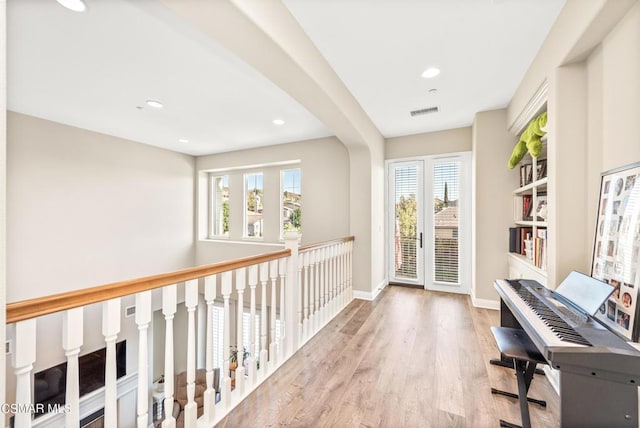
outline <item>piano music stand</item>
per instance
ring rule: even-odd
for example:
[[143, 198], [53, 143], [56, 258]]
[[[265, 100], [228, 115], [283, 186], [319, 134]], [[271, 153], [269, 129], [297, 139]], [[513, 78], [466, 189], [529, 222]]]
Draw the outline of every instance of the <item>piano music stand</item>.
[[510, 428], [531, 428], [530, 416], [528, 406], [529, 401], [539, 404], [546, 407], [546, 401], [530, 399], [527, 395], [537, 364], [546, 364], [546, 360], [539, 352], [534, 344], [524, 331], [520, 329], [501, 327], [490, 327], [501, 354], [512, 362], [512, 366], [516, 372], [518, 388], [518, 395], [498, 390], [492, 387], [491, 392], [494, 394], [499, 394], [519, 399], [522, 422], [522, 427], [500, 419], [500, 426]]

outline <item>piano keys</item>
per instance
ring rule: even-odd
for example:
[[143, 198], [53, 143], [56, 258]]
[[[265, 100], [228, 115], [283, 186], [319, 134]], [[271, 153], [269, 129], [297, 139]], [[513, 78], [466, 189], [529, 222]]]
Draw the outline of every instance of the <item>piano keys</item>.
[[[638, 386], [640, 382], [640, 352], [578, 305], [564, 296], [530, 280], [497, 280], [494, 285], [501, 299], [501, 326], [520, 328], [527, 333], [552, 368], [559, 370], [560, 392], [561, 427], [638, 427]], [[590, 277], [577, 277], [573, 274], [572, 280], [581, 280], [585, 282], [584, 292], [589, 293]]]

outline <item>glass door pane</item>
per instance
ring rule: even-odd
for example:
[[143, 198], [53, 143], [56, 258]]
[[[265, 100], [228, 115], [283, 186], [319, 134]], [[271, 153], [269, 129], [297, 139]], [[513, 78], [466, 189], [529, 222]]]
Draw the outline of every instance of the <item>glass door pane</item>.
[[459, 284], [459, 258], [460, 198], [460, 161], [455, 161], [434, 162], [433, 171], [434, 216], [433, 221], [433, 275], [434, 281], [440, 283]]
[[399, 162], [391, 165], [390, 172], [390, 201], [392, 201], [393, 212], [392, 216], [393, 224], [389, 231], [393, 234], [393, 245], [392, 252], [393, 256], [392, 281], [404, 283], [423, 284], [422, 259], [422, 202], [421, 198], [422, 180], [422, 162]]

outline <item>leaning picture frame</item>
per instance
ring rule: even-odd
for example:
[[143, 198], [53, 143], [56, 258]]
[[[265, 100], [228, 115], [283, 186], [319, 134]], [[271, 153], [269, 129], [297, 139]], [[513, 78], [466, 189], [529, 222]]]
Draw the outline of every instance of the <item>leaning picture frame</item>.
[[591, 267], [591, 276], [609, 283], [615, 290], [595, 316], [613, 330], [630, 340], [637, 341], [640, 334], [639, 309], [638, 303], [640, 284], [640, 202], [640, 166], [640, 162], [629, 165], [602, 173]]

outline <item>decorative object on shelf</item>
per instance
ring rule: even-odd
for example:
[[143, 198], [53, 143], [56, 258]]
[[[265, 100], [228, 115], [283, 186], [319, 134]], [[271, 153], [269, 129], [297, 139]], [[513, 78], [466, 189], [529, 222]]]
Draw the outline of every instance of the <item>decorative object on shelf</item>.
[[518, 142], [514, 148], [508, 163], [509, 169], [513, 169], [523, 158], [528, 150], [533, 158], [537, 158], [541, 154], [543, 145], [541, 139], [546, 133], [545, 129], [547, 122], [547, 112], [545, 111], [531, 121], [524, 132], [522, 133]]
[[155, 383], [156, 383], [156, 390], [159, 392], [163, 392], [164, 390], [164, 385], [165, 381], [164, 374], [162, 374]]
[[638, 323], [640, 307], [637, 303], [640, 287], [640, 202], [640, 162], [602, 173], [592, 262], [591, 275], [610, 284], [615, 290], [596, 315], [604, 323], [627, 338], [637, 342], [640, 335], [640, 323]]
[[537, 198], [537, 204], [535, 212], [536, 217], [538, 221], [546, 221], [548, 215], [547, 210], [547, 196], [545, 195], [538, 195]]
[[537, 165], [536, 180], [539, 180], [547, 177], [547, 163], [546, 159], [541, 159], [537, 160]]

